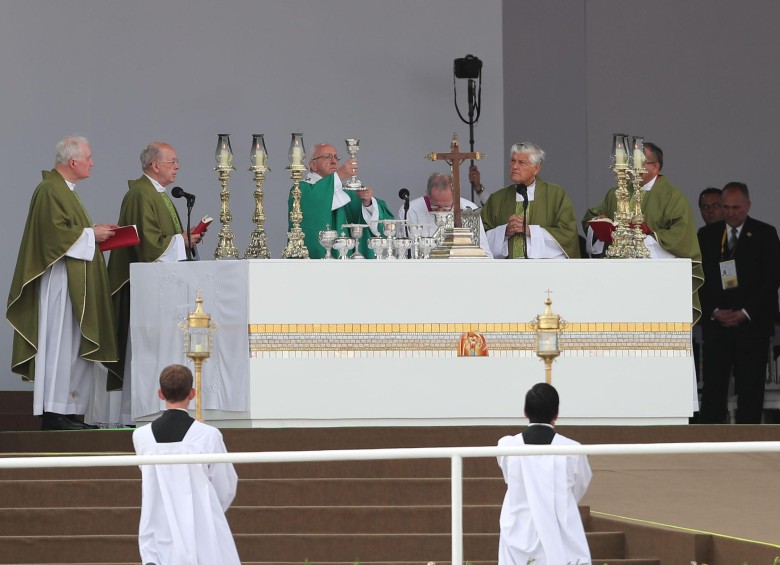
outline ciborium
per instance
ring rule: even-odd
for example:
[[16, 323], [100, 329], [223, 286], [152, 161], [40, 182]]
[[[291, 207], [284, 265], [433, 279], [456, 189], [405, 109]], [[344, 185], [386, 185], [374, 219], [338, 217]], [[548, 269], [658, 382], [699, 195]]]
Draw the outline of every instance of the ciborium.
[[331, 254], [331, 250], [338, 236], [337, 231], [330, 229], [330, 225], [326, 223], [326, 229], [318, 232], [318, 239], [320, 243], [325, 249], [326, 252], [323, 258], [326, 259], [333, 259]]
[[226, 259], [238, 259], [238, 252], [234, 244], [234, 234], [230, 227], [232, 216], [229, 206], [230, 195], [228, 185], [233, 169], [233, 154], [230, 142], [229, 134], [219, 134], [217, 148], [215, 154], [217, 164], [213, 169], [218, 172], [218, 178], [221, 185], [220, 200], [221, 200], [220, 217], [221, 227], [218, 236], [218, 243], [215, 253], [215, 259], [219, 260]]

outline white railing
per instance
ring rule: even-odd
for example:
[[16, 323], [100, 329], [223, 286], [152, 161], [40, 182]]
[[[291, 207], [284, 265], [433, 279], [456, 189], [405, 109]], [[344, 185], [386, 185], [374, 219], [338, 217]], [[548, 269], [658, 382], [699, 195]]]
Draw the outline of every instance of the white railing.
[[0, 469], [119, 466], [129, 466], [159, 464], [258, 463], [407, 459], [424, 459], [447, 458], [451, 460], [452, 563], [463, 563], [462, 483], [463, 477], [462, 458], [483, 457], [537, 455], [618, 455], [736, 453], [780, 452], [780, 441], [774, 442], [725, 442], [691, 443], [573, 445], [528, 445], [521, 447], [470, 447], [414, 448], [282, 452], [245, 452], [214, 454], [163, 455], [137, 456], [133, 455], [109, 456], [97, 455], [83, 456], [0, 458]]

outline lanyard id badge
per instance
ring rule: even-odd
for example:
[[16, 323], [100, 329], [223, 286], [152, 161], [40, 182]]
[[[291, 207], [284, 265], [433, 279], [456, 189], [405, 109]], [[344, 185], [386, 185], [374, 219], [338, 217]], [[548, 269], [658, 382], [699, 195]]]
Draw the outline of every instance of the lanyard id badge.
[[737, 288], [738, 284], [737, 272], [735, 260], [731, 259], [732, 260], [726, 260], [719, 262], [722, 286], [723, 290]]

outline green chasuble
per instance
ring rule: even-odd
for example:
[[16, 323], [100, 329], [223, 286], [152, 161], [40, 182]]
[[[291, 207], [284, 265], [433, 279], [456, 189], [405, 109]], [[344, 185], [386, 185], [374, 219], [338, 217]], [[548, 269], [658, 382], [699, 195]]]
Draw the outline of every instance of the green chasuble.
[[[663, 176], [659, 175], [649, 191], [643, 191], [641, 207], [647, 225], [652, 231], [652, 235], [663, 249], [676, 257], [692, 259], [692, 301], [693, 307], [692, 320], [695, 324], [701, 315], [701, 308], [697, 290], [703, 283], [703, 272], [701, 264], [701, 253], [699, 247], [694, 217], [689, 203], [684, 194]], [[587, 234], [588, 221], [601, 214], [613, 220], [617, 208], [616, 187], [612, 187], [598, 206], [588, 210], [583, 219], [582, 226]]]
[[[351, 198], [349, 203], [332, 211], [334, 189], [334, 174], [319, 180], [313, 184], [304, 181], [300, 183], [301, 197], [301, 208], [303, 216], [301, 227], [305, 235], [304, 242], [312, 259], [324, 258], [325, 250], [319, 242], [319, 231], [326, 229], [326, 224], [341, 234], [343, 224], [348, 223], [365, 224], [362, 212], [363, 204], [354, 191], [344, 191]], [[369, 228], [365, 228], [359, 244], [359, 252], [367, 258], [374, 258], [375, 254], [368, 246], [368, 239], [373, 235]], [[379, 219], [390, 219], [394, 217], [387, 207], [384, 201], [376, 198], [379, 209]], [[292, 193], [288, 199], [288, 212], [292, 210]], [[292, 224], [288, 222], [288, 229], [292, 229]]]
[[181, 222], [175, 209], [171, 210], [166, 204], [163, 194], [159, 193], [147, 176], [143, 175], [139, 179], [127, 181], [129, 189], [122, 201], [118, 222], [119, 226], [136, 225], [139, 233], [140, 244], [133, 246], [112, 250], [108, 261], [108, 274], [114, 314], [117, 324], [118, 362], [105, 365], [109, 370], [107, 386], [109, 390], [121, 389], [129, 329], [130, 305], [130, 292], [129, 283], [131, 262], [156, 262], [168, 248], [174, 236], [181, 233]]
[[65, 261], [68, 280], [68, 292], [81, 333], [79, 357], [92, 362], [114, 361], [117, 357], [114, 322], [111, 309], [107, 273], [102, 253], [96, 244], [92, 261], [79, 260], [64, 255], [80, 237], [85, 229], [93, 226], [77, 194], [70, 189], [58, 171], [42, 171], [43, 180], [33, 193], [10, 290], [6, 317], [14, 329], [12, 360], [12, 370], [27, 380], [33, 380], [35, 374], [34, 359], [38, 343], [39, 281], [45, 270], [59, 260]]
[[[529, 203], [527, 214], [527, 225], [538, 225], [546, 230], [560, 246], [568, 258], [580, 258], [576, 216], [572, 202], [561, 186], [548, 183], [537, 177], [533, 201]], [[482, 209], [481, 215], [485, 230], [490, 230], [507, 223], [510, 216], [517, 212], [516, 185], [511, 185], [492, 194]], [[508, 240], [509, 258], [515, 258], [516, 248], [523, 248], [515, 245], [515, 239], [521, 239], [520, 234], [515, 234]]]

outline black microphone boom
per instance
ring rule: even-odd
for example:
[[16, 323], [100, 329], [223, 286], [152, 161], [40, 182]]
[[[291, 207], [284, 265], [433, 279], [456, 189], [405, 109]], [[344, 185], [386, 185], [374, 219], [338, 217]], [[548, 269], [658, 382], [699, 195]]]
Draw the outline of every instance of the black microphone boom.
[[194, 202], [196, 196], [186, 192], [182, 188], [177, 186], [171, 190], [171, 195], [176, 198], [180, 198], [183, 197], [190, 201]]
[[406, 188], [401, 188], [398, 194], [400, 198], [403, 199], [404, 203], [403, 207], [404, 211], [404, 220], [406, 220], [408, 215], [408, 211], [410, 206], [410, 191]]

